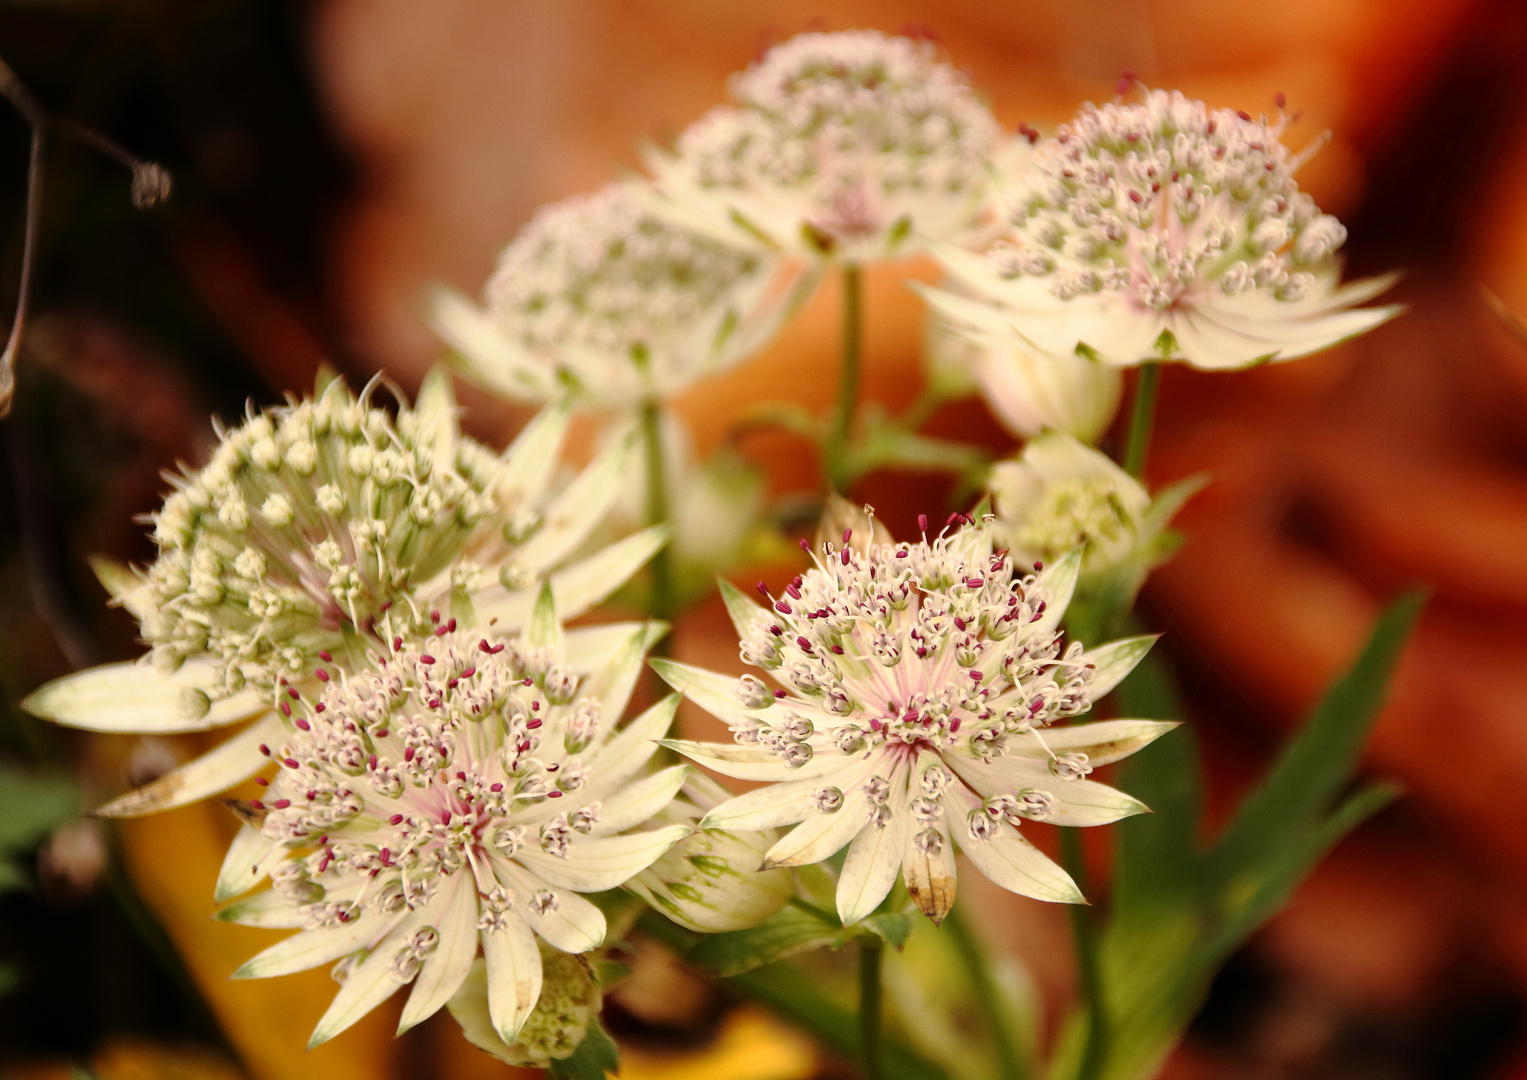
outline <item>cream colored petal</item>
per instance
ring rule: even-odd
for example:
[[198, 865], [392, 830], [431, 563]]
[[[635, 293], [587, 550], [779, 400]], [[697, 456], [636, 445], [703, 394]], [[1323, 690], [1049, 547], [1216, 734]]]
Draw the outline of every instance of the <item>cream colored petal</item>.
[[481, 931], [482, 948], [486, 964], [489, 1014], [493, 1027], [505, 1042], [512, 1045], [539, 998], [542, 984], [542, 969], [539, 951], [530, 928], [516, 912], [506, 913], [502, 929]]
[[539, 404], [559, 396], [559, 390], [550, 367], [539, 362], [505, 333], [488, 313], [454, 290], [438, 289], [430, 301], [430, 324], [437, 334], [454, 349], [448, 361], [469, 380], [486, 389], [513, 399]]
[[654, 831], [607, 837], [581, 837], [572, 842], [565, 857], [559, 858], [529, 847], [517, 853], [515, 859], [534, 875], [554, 886], [579, 892], [594, 893], [618, 887], [648, 866], [692, 830], [688, 826], [676, 825]]
[[447, 894], [433, 898], [431, 908], [436, 914], [431, 918], [439, 935], [437, 948], [425, 959], [400, 1018], [396, 1034], [401, 1034], [434, 1014], [454, 996], [470, 969], [477, 952], [478, 939], [477, 922], [480, 912], [476, 885], [471, 873], [455, 873], [448, 881], [444, 890]]
[[592, 530], [603, 518], [616, 497], [631, 451], [630, 443], [622, 439], [606, 450], [557, 496], [545, 510], [541, 527], [516, 553], [516, 561], [538, 574], [558, 563], [580, 545]]
[[329, 1040], [352, 1025], [399, 990], [406, 983], [393, 970], [398, 953], [407, 947], [415, 933], [427, 923], [437, 908], [434, 902], [406, 913], [368, 955], [349, 972], [330, 1006], [313, 1031], [307, 1046], [309, 1050]]
[[540, 504], [557, 466], [571, 417], [571, 407], [564, 399], [541, 408], [504, 451], [500, 459], [501, 467], [495, 487], [500, 497], [508, 507], [532, 507]]
[[162, 675], [150, 664], [142, 662], [115, 663], [92, 668], [49, 682], [24, 699], [21, 706], [32, 714], [71, 727], [105, 732], [165, 734], [204, 730], [251, 719], [270, 708], [252, 688], [216, 701], [210, 699], [219, 679], [211, 663], [192, 660], [171, 675]]
[[912, 821], [909, 808], [908, 770], [899, 767], [889, 778], [890, 786], [886, 806], [891, 813], [885, 826], [869, 824], [860, 830], [850, 843], [836, 891], [836, 907], [844, 926], [851, 925], [870, 915], [889, 892], [896, 879], [908, 846]]
[[739, 779], [777, 782], [822, 777], [843, 767], [844, 758], [835, 752], [818, 749], [810, 760], [799, 766], [788, 765], [775, 753], [761, 746], [744, 746], [716, 743], [702, 743], [685, 740], [663, 739], [661, 744], [722, 775]]
[[258, 750], [261, 744], [278, 743], [284, 737], [285, 728], [278, 714], [271, 713], [210, 751], [176, 768], [148, 784], [124, 795], [97, 809], [95, 814], [106, 817], [130, 817], [141, 816], [188, 804], [232, 787], [257, 773], [270, 760]]
[[306, 925], [307, 915], [299, 907], [287, 902], [275, 889], [267, 889], [248, 898], [234, 902], [218, 910], [213, 917], [219, 921], [240, 925], [272, 929], [296, 929]]
[[356, 951], [370, 947], [388, 934], [401, 918], [366, 911], [347, 923], [307, 930], [286, 939], [257, 954], [234, 972], [231, 979], [265, 978], [294, 973], [336, 961]]
[[593, 836], [606, 836], [646, 823], [669, 804], [684, 784], [690, 772], [690, 767], [682, 764], [663, 769], [651, 775], [624, 785], [616, 792], [599, 800], [598, 817], [589, 835]]
[[220, 903], [254, 887], [264, 880], [271, 868], [285, 853], [285, 845], [264, 837], [258, 828], [244, 823], [236, 834], [222, 863], [214, 889], [214, 900]]
[[1153, 634], [1118, 640], [1086, 650], [1085, 657], [1093, 665], [1094, 673], [1086, 688], [1086, 694], [1088, 702], [1096, 702], [1112, 690], [1134, 669], [1161, 636]]

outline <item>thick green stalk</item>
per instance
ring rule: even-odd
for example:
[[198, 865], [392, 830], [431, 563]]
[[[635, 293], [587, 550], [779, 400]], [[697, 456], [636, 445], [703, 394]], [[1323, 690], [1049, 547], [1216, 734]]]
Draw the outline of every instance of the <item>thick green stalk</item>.
[[1154, 421], [1155, 407], [1161, 371], [1159, 361], [1150, 361], [1140, 367], [1134, 394], [1132, 413], [1122, 465], [1131, 476], [1142, 477]]
[[1011, 1032], [1003, 1012], [999, 990], [983, 949], [961, 915], [959, 907], [951, 908], [942, 926], [949, 931], [969, 975], [997, 1061], [997, 1080], [1029, 1080], [1029, 1070], [1013, 1041]]
[[860, 983], [859, 1019], [862, 1080], [879, 1080], [883, 1077], [881, 1046], [882, 1006], [882, 989], [881, 980], [883, 947], [878, 939], [867, 937], [861, 940], [859, 969]]
[[[644, 448], [646, 472], [646, 516], [648, 525], [662, 524], [670, 519], [670, 509], [666, 481], [665, 457], [660, 406], [655, 399], [647, 398], [640, 407], [640, 425]], [[671, 617], [674, 608], [672, 555], [669, 545], [663, 545], [651, 560], [651, 587], [649, 613], [652, 617], [665, 620]]]
[[842, 347], [838, 400], [825, 449], [825, 465], [831, 487], [842, 494], [851, 479], [848, 458], [853, 423], [857, 409], [861, 378], [863, 286], [861, 268], [853, 263], [843, 266], [843, 302]]
[[[1081, 994], [1087, 1004], [1088, 1025], [1083, 1059], [1074, 1080], [1097, 1080], [1106, 1060], [1111, 1032], [1107, 1007], [1102, 985], [1099, 935], [1093, 908], [1083, 904], [1076, 904], [1069, 907]], [[1079, 831], [1073, 828], [1060, 828], [1063, 862], [1066, 869], [1084, 895], [1088, 890], [1088, 881]]]

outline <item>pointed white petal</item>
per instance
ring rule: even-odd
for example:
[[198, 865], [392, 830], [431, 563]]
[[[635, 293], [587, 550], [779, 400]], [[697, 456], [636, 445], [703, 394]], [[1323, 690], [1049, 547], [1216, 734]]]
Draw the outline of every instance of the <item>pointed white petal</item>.
[[89, 557], [88, 561], [98, 580], [111, 598], [112, 602], [120, 605], [137, 619], [141, 621], [149, 610], [143, 596], [144, 579], [130, 567], [120, 561], [97, 555]]
[[469, 971], [477, 951], [477, 923], [479, 909], [477, 889], [471, 873], [459, 872], [449, 878], [444, 890], [448, 895], [435, 897], [430, 905], [432, 912], [431, 922], [439, 935], [438, 947], [425, 960], [400, 1018], [397, 1031], [399, 1035], [434, 1014], [454, 995]]
[[349, 973], [329, 1007], [314, 1029], [307, 1046], [310, 1051], [345, 1030], [399, 990], [406, 982], [395, 973], [394, 966], [398, 953], [409, 945], [415, 933], [429, 922], [438, 911], [437, 904], [433, 902], [406, 913], [383, 939]]
[[287, 902], [272, 888], [221, 908], [214, 915], [215, 920], [246, 926], [281, 929], [296, 929], [305, 925], [307, 917], [297, 906]]
[[600, 702], [601, 714], [612, 724], [623, 716], [640, 675], [647, 652], [654, 640], [656, 627], [664, 623], [635, 627], [633, 632], [628, 632], [620, 648], [612, 653], [604, 663], [595, 669], [573, 669], [578, 670], [592, 670], [593, 674], [585, 684], [581, 695]]
[[617, 836], [580, 838], [573, 841], [564, 859], [530, 848], [519, 851], [514, 858], [537, 877], [555, 886], [585, 893], [599, 892], [618, 887], [647, 867], [692, 830], [688, 826], [676, 825], [654, 831]]
[[273, 864], [284, 854], [284, 845], [264, 837], [260, 830], [245, 823], [236, 834], [222, 863], [214, 890], [214, 901], [223, 902], [256, 886], [263, 880]]
[[535, 933], [558, 951], [574, 954], [586, 952], [601, 946], [607, 930], [605, 916], [597, 907], [572, 890], [549, 888], [512, 864], [500, 864], [498, 871], [519, 895], [516, 905], [517, 913]]
[[304, 931], [270, 947], [249, 960], [232, 974], [233, 979], [263, 978], [289, 974], [332, 962], [375, 943], [397, 924], [399, 917], [378, 915], [368, 911], [344, 924]]
[[612, 795], [601, 800], [597, 819], [590, 836], [605, 836], [644, 824], [671, 802], [686, 780], [690, 771], [689, 766], [681, 764], [664, 769], [649, 776], [625, 785]]
[[436, 292], [430, 305], [430, 326], [455, 350], [448, 361], [474, 383], [513, 399], [538, 403], [557, 396], [557, 387], [548, 368], [537, 363], [498, 326], [488, 314], [454, 290], [442, 289]]
[[[641, 530], [552, 575], [551, 580], [559, 614], [565, 619], [572, 619], [602, 601], [633, 576], [672, 535], [672, 526], [665, 524]], [[513, 630], [523, 626], [529, 619], [536, 596], [527, 590], [509, 593], [495, 587], [473, 597], [477, 612], [482, 620], [497, 618], [500, 629]]]
[[458, 422], [456, 403], [449, 375], [443, 368], [435, 366], [426, 374], [412, 415], [417, 426], [417, 437], [423, 445], [431, 448], [433, 469], [437, 474], [454, 469], [456, 461], [456, 441]]
[[1048, 594], [1046, 610], [1041, 618], [1032, 624], [1028, 632], [1036, 637], [1052, 633], [1058, 626], [1073, 595], [1080, 570], [1083, 551], [1079, 548], [1068, 553], [1055, 562], [1047, 565], [1039, 576], [1039, 584]]
[[816, 812], [812, 796], [825, 785], [820, 779], [771, 784], [730, 799], [709, 811], [699, 825], [704, 829], [715, 829], [751, 831], [785, 826], [799, 822]]
[[1086, 650], [1086, 658], [1094, 667], [1094, 673], [1086, 688], [1088, 702], [1095, 702], [1101, 699], [1121, 682], [1146, 655], [1161, 635], [1153, 634], [1118, 640]]
[[580, 673], [592, 673], [601, 671], [637, 636], [642, 635], [638, 652], [644, 652], [664, 636], [669, 628], [667, 622], [652, 620], [645, 622], [622, 622], [589, 626], [564, 628], [564, 660], [571, 669]]
[[909, 770], [900, 767], [889, 778], [890, 788], [885, 806], [891, 813], [884, 827], [871, 824], [862, 829], [850, 844], [836, 892], [836, 905], [840, 918], [847, 927], [871, 914], [889, 892], [900, 869], [910, 838], [912, 820], [909, 808], [910, 797], [908, 791]]
[[251, 718], [267, 710], [268, 706], [253, 688], [214, 702], [208, 697], [217, 680], [211, 663], [189, 661], [172, 675], [161, 675], [150, 663], [128, 662], [99, 666], [49, 682], [22, 701], [22, 706], [30, 713], [67, 726], [106, 732], [178, 733], [218, 727]]
[[946, 823], [941, 819], [929, 826], [938, 834], [939, 842], [936, 848], [918, 843], [918, 834], [921, 830], [914, 825], [908, 832], [908, 843], [902, 859], [904, 878], [909, 894], [920, 910], [938, 926], [952, 907], [956, 893], [956, 873], [955, 852]]
[[844, 758], [835, 752], [818, 749], [810, 760], [799, 766], [787, 765], [777, 754], [764, 747], [698, 742], [688, 740], [664, 739], [661, 744], [720, 774], [740, 779], [776, 782], [821, 777], [844, 766]]
[[980, 804], [962, 784], [954, 784], [947, 790], [944, 801], [946, 815], [951, 824], [951, 832], [960, 849], [977, 869], [992, 882], [1012, 892], [1049, 902], [1086, 903], [1085, 899], [1068, 874], [1019, 834], [1019, 830], [1004, 823], [989, 840], [974, 839], [968, 828], [968, 814]]
[[830, 814], [816, 810], [768, 850], [762, 865], [765, 870], [780, 866], [803, 866], [822, 861], [834, 854], [870, 825], [865, 795], [861, 784], [845, 782], [839, 786], [843, 794], [843, 800], [838, 810]]
[[538, 574], [555, 565], [576, 549], [603, 518], [618, 495], [630, 455], [630, 444], [622, 439], [605, 451], [553, 500], [544, 512], [542, 525], [515, 555], [516, 561]]
[[750, 631], [754, 616], [763, 609], [729, 581], [723, 578], [717, 578], [717, 584], [739, 639], [746, 637]]
[[280, 717], [273, 712], [215, 748], [140, 788], [126, 794], [97, 809], [96, 815], [106, 817], [130, 817], [146, 815], [190, 803], [227, 789], [253, 776], [269, 760], [257, 750], [260, 745], [281, 741], [285, 731]]
[[614, 791], [648, 762], [660, 744], [661, 738], [671, 725], [680, 699], [678, 695], [670, 695], [636, 717], [590, 757], [585, 768], [593, 779], [581, 795], [586, 800], [601, 798]]
[[768, 709], [746, 709], [738, 702], [734, 692], [739, 683], [737, 678], [663, 658], [655, 658], [650, 665], [671, 687], [680, 692], [707, 712], [730, 725], [745, 725], [765, 718]]
[[524, 643], [533, 648], [547, 648], [560, 657], [563, 651], [563, 633], [551, 584], [542, 582], [530, 619], [523, 632]]
[[530, 928], [517, 913], [506, 913], [503, 929], [480, 932], [487, 973], [489, 1015], [494, 1028], [505, 1042], [512, 1045], [540, 995], [542, 980], [542, 969], [539, 951]]
[[497, 487], [500, 496], [508, 506], [537, 505], [545, 492], [560, 458], [560, 453], [571, 416], [571, 408], [564, 400], [544, 407], [525, 427], [501, 455], [502, 471]]
[[1044, 747], [1048, 746], [1053, 753], [1085, 753], [1092, 765], [1097, 766], [1120, 760], [1137, 751], [1178, 726], [1178, 722], [1136, 719], [1118, 719], [1091, 723], [1077, 723], [1042, 730], [1043, 745], [1030, 735], [1011, 738], [1005, 748], [1008, 757], [1048, 760], [1049, 756]]

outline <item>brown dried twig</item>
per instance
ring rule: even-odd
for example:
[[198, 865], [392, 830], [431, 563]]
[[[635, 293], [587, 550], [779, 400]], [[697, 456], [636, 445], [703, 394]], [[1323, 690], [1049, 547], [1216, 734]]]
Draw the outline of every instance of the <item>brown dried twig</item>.
[[8, 415], [13, 398], [15, 378], [14, 367], [27, 313], [41, 205], [45, 137], [50, 131], [75, 139], [120, 162], [132, 172], [131, 197], [137, 209], [148, 209], [161, 204], [168, 198], [171, 188], [170, 174], [159, 165], [139, 158], [99, 131], [71, 119], [53, 116], [41, 104], [4, 60], [0, 58], [0, 94], [12, 104], [31, 128], [22, 258], [14, 318], [0, 361], [0, 420]]

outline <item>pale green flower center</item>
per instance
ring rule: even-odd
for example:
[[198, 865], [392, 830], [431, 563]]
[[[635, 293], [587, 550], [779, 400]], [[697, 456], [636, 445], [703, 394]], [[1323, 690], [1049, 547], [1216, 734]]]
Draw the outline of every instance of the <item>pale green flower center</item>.
[[1116, 486], [1101, 478], [1082, 479], [1070, 478], [1051, 483], [1030, 517], [1013, 535], [1023, 549], [1041, 552], [1049, 559], [1083, 545], [1087, 547], [1086, 562], [1092, 563], [1113, 561], [1133, 543], [1137, 535], [1138, 523], [1127, 507], [1121, 493]]

